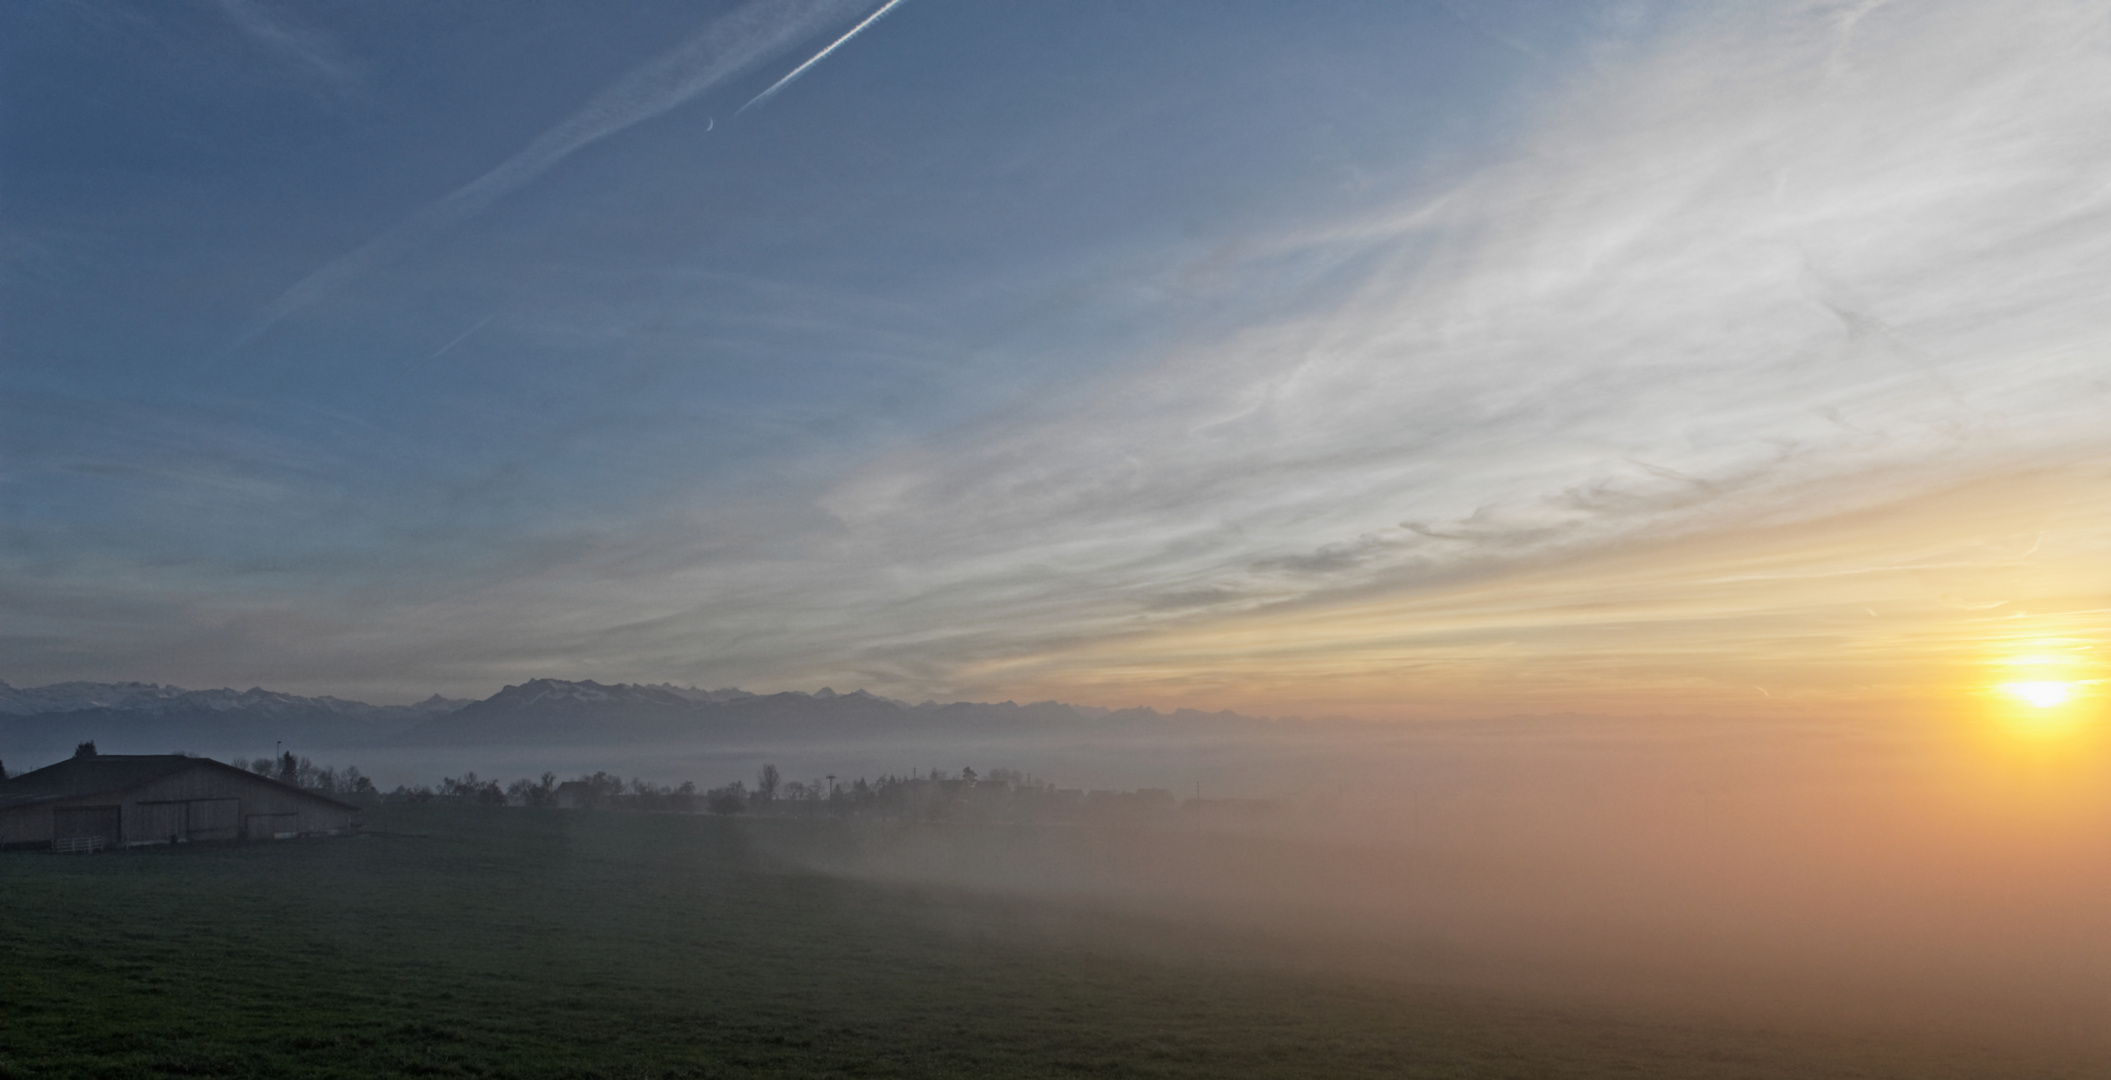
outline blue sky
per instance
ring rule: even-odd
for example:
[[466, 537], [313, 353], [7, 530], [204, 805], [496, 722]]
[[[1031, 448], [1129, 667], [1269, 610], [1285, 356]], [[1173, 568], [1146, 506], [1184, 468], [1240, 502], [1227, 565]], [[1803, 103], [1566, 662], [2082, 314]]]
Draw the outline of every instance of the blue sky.
[[[1, 11], [0, 678], [252, 683], [378, 698], [484, 692], [534, 674], [772, 687], [856, 684], [903, 696], [1039, 696], [1381, 713], [1407, 692], [1511, 707], [1543, 698], [1488, 690], [1490, 662], [1584, 674], [1545, 693], [1626, 697], [1717, 682], [1750, 696], [1750, 673], [1633, 671], [1658, 638], [1730, 610], [1627, 613], [1605, 624], [1655, 628], [1609, 662], [1555, 599], [1457, 598], [1568, 565], [1564, 598], [1604, 578], [1596, 560], [1919, 499], [2008, 475], [2055, 476], [2004, 537], [2085, 496], [2105, 392], [2091, 288], [2102, 283], [2101, 5], [2027, 2], [1992, 16], [1969, 5], [1552, 3], [1547, 0], [1214, 5], [906, 0], [765, 102], [741, 106], [880, 7], [850, 0], [755, 0], [743, 5], [739, 4], [21, 3]], [[1390, 597], [1383, 617], [1344, 608]]]

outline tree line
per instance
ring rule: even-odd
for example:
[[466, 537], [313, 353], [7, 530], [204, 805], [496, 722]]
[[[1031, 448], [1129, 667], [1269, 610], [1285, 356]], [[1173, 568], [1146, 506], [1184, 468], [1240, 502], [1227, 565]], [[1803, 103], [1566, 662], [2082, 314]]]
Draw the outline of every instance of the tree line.
[[261, 757], [245, 762], [239, 759], [232, 763], [253, 773], [306, 789], [330, 795], [355, 799], [373, 799], [380, 795], [376, 785], [355, 767], [348, 766], [342, 770], [319, 766], [309, 758], [287, 751], [277, 758]]
[[671, 785], [597, 771], [561, 781], [555, 772], [508, 782], [480, 777], [474, 771], [442, 778], [438, 785], [401, 785], [384, 793], [355, 767], [328, 768], [288, 752], [277, 759], [260, 758], [246, 764], [252, 771], [323, 793], [366, 802], [617, 809], [741, 815], [878, 817], [935, 820], [981, 820], [996, 821], [1126, 819], [1167, 815], [1178, 809], [1173, 795], [1167, 790], [1099, 791], [1064, 789], [1014, 769], [994, 768], [982, 773], [969, 766], [953, 772], [937, 768], [871, 778], [841, 779], [832, 774], [801, 780], [788, 779], [775, 764], [765, 763], [753, 777], [702, 790], [694, 781]]

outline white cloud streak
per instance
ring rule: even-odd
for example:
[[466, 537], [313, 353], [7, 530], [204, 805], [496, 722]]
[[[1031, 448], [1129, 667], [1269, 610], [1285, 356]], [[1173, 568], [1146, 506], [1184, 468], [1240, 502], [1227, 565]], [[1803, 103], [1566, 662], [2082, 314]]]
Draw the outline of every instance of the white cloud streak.
[[258, 45], [321, 78], [339, 90], [348, 89], [358, 81], [357, 69], [326, 35], [288, 20], [253, 0], [218, 0], [219, 9], [239, 31]]
[[1159, 600], [1186, 596], [1219, 613], [1430, 583], [1644, 539], [1837, 513], [2053, 455], [2085, 460], [2111, 440], [2111, 315], [2111, 23], [2105, 3], [1779, 5], [1768, 15], [1693, 33], [1564, 102], [1514, 161], [1385, 215], [1280, 238], [1217, 287], [1261, 301], [1302, 266], [1376, 264], [1348, 295], [1315, 298], [1302, 315], [1251, 325], [1161, 360], [1075, 415], [875, 463], [823, 500], [844, 528], [845, 595], [870, 595], [873, 620], [918, 629], [873, 652], [941, 671], [968, 653], [1030, 652], [1056, 640], [1131, 632]]
[[818, 63], [855, 37], [898, 5], [903, 0], [886, 0], [888, 1], [837, 39], [742, 106], [737, 115], [772, 97]]
[[[449, 657], [449, 691], [539, 672], [774, 685], [862, 684], [897, 695], [997, 694], [1084, 677], [1063, 659], [1247, 617], [1255, 668], [1312, 634], [1342, 673], [1412, 667], [1413, 649], [1359, 649], [1400, 630], [1397, 614], [1350, 614], [1366, 598], [1444, 594], [1428, 618], [1476, 628], [1475, 649], [1529, 658], [1568, 648], [1578, 669], [1624, 679], [1649, 657], [1702, 666], [1744, 612], [1824, 595], [1904, 649], [1912, 604], [1983, 605], [2025, 594], [2042, 567], [2097, 567], [2057, 588], [2086, 591], [2111, 547], [2101, 468], [2111, 444], [2111, 3], [2055, 0], [1990, 5], [1957, 1], [1883, 5], [1786, 2], [1680, 35], [1571, 91], [1508, 162], [1375, 215], [1245, 243], [1246, 259], [1138, 287], [1213, 289], [1224, 310], [1282, 311], [1283, 284], [1364, 266], [1350, 287], [1130, 365], [1132, 372], [1086, 406], [1030, 423], [1000, 423], [868, 463], [813, 506], [702, 509], [658, 529], [614, 529], [588, 554], [464, 594], [407, 599], [361, 624], [390, 626], [387, 666], [414, 689], [425, 657]], [[1850, 515], [1922, 492], [1971, 486], [2008, 493], [1976, 539], [1986, 495], [1925, 502], [1909, 535]], [[606, 129], [583, 122], [477, 190], [500, 190]], [[2007, 479], [2095, 461], [2094, 488]], [[1724, 681], [1792, 701], [1795, 678], [1753, 670]], [[1561, 560], [1627, 552], [1595, 580], [1559, 579]], [[1164, 653], [1168, 671], [1239, 664], [1237, 652]], [[1781, 525], [1830, 517], [1828, 538], [1797, 554]], [[1821, 577], [1848, 584], [1887, 575], [1887, 592], [1798, 585]], [[1841, 647], [1826, 662], [1861, 663], [1865, 654]], [[1751, 538], [1731, 555], [1707, 538]]]
[[365, 244], [311, 273], [261, 310], [237, 334], [236, 345], [249, 343], [285, 318], [342, 289], [347, 283], [419, 246], [438, 233], [476, 215], [583, 148], [683, 104], [770, 59], [827, 24], [840, 20], [854, 6], [846, 0], [756, 0], [718, 19], [674, 51], [630, 73], [495, 168], [418, 211]]
[[481, 330], [494, 320], [497, 316], [488, 316], [459, 335], [453, 338], [429, 355], [428, 359], [435, 359], [449, 351]]

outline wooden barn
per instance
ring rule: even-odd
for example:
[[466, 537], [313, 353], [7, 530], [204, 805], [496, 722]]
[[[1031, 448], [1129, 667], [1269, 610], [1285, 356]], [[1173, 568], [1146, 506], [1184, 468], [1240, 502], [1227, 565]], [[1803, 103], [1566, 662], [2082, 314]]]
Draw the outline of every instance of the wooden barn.
[[45, 848], [60, 852], [84, 852], [131, 846], [213, 840], [262, 840], [344, 833], [358, 828], [358, 806], [211, 760], [181, 755], [100, 755], [90, 752], [0, 783], [0, 848]]

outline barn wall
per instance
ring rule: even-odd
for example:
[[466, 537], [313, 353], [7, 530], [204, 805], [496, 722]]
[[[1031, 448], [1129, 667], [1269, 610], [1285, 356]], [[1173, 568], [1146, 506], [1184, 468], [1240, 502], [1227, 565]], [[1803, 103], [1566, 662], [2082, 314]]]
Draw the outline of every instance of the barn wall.
[[48, 803], [0, 810], [0, 848], [36, 845], [41, 846], [49, 845], [52, 839], [53, 817]]
[[117, 807], [117, 824], [107, 846], [210, 840], [269, 839], [288, 834], [340, 833], [355, 828], [358, 812], [244, 773], [203, 764], [120, 792], [94, 793], [0, 811], [0, 847], [47, 846], [55, 840], [55, 821], [63, 817], [74, 833], [100, 816], [83, 812], [90, 807]]
[[[280, 834], [341, 832], [352, 828], [357, 812], [245, 773], [203, 765], [149, 782], [125, 793], [125, 842], [134, 843], [152, 842], [183, 834], [187, 839], [269, 839]], [[183, 821], [183, 832], [172, 828], [179, 816]]]

